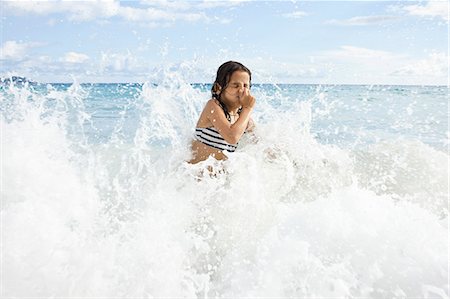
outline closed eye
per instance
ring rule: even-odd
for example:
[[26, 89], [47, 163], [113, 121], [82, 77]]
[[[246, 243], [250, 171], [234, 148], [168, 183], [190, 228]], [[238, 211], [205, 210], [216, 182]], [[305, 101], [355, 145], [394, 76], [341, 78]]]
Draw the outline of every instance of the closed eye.
[[[241, 86], [241, 84], [236, 83], [231, 85], [233, 86], [231, 87], [236, 88], [240, 88]], [[248, 84], [244, 84], [243, 87], [248, 89], [249, 87], [249, 85]]]

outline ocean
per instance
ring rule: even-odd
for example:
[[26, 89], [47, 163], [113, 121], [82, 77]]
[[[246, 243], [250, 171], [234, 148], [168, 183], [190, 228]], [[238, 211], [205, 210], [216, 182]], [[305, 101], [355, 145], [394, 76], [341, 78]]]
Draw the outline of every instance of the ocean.
[[[166, 71], [156, 80], [140, 84], [38, 84], [4, 85], [0, 87], [1, 129], [1, 294], [6, 297], [102, 298], [356, 298], [449, 298], [449, 234], [448, 230], [449, 194], [448, 109], [449, 89], [445, 86], [254, 84], [251, 89], [257, 103], [252, 115], [256, 125], [255, 133], [243, 137], [236, 152], [225, 161], [210, 159], [195, 165], [186, 163], [190, 156], [189, 146], [199, 114], [210, 97], [210, 84], [190, 84], [178, 71]], [[213, 166], [213, 173], [204, 170]]]

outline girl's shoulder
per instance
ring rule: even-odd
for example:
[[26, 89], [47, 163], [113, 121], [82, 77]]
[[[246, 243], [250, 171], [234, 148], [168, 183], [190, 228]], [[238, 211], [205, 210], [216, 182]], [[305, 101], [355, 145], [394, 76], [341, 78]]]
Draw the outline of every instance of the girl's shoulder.
[[206, 104], [206, 106], [210, 106], [208, 107], [215, 106], [220, 107], [220, 105], [217, 99], [211, 98]]
[[214, 113], [214, 111], [221, 111], [223, 109], [217, 99], [212, 98], [205, 104], [204, 111], [211, 111], [211, 113]]
[[210, 120], [209, 119], [210, 114], [218, 107], [218, 104], [217, 104], [215, 99], [211, 98], [205, 105], [203, 111], [200, 116], [199, 120], [197, 124], [197, 127], [209, 127], [213, 126]]

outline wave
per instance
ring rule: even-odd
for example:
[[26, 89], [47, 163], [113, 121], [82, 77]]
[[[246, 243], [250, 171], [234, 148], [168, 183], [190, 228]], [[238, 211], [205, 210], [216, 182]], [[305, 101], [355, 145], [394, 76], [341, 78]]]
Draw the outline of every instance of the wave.
[[[240, 144], [240, 149], [224, 161], [207, 160], [196, 165], [185, 163], [189, 156], [189, 143], [196, 120], [209, 93], [185, 82], [178, 71], [160, 73], [158, 84], [145, 84], [130, 98], [126, 99], [109, 136], [91, 143], [92, 135], [99, 134], [87, 104], [91, 90], [76, 83], [63, 91], [48, 85], [44, 91], [12, 86], [2, 91], [2, 185], [3, 295], [8, 296], [25, 296], [224, 297], [391, 297], [448, 297], [448, 228], [448, 154], [405, 136], [352, 148], [321, 143], [311, 131], [314, 120], [313, 99], [288, 103], [278, 94], [256, 89], [259, 107], [254, 116], [258, 126], [254, 135], [248, 134]], [[132, 111], [132, 129], [127, 129], [127, 111]]]

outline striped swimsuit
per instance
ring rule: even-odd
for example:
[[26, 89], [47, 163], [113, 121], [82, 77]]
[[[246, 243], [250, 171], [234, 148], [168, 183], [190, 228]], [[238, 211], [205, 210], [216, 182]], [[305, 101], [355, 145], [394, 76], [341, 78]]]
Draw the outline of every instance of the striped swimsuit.
[[229, 151], [227, 152], [233, 152], [236, 150], [238, 143], [234, 144], [231, 144], [224, 140], [224, 139], [217, 130], [213, 127], [205, 128], [201, 128], [197, 127], [196, 129], [195, 136], [197, 140], [207, 145], [217, 149]]

